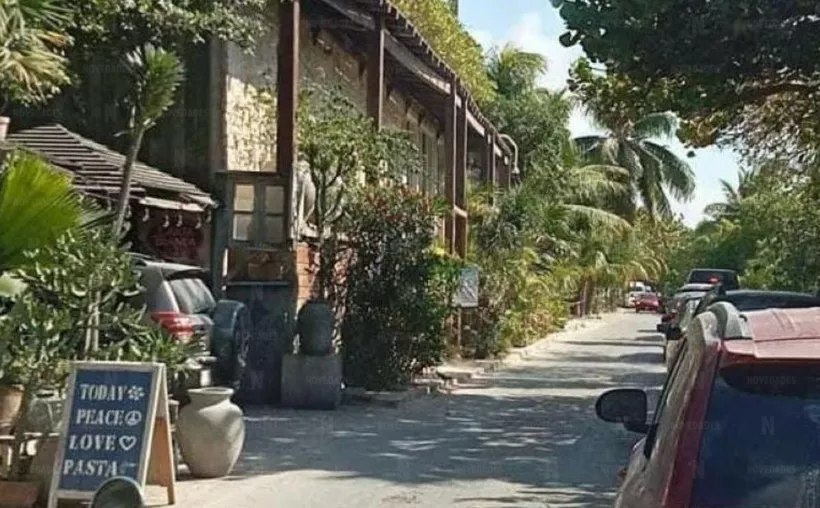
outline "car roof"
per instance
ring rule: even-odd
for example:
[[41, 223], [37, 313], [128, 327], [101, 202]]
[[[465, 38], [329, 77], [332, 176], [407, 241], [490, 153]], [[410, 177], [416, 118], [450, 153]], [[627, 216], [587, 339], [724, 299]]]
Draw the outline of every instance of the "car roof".
[[708, 291], [716, 286], [714, 284], [702, 283], [690, 283], [682, 286], [675, 291], [678, 292], [703, 291]]
[[719, 324], [718, 328], [721, 336], [721, 347], [734, 361], [779, 360], [820, 360], [820, 307], [782, 309], [774, 308], [750, 311], [742, 313], [728, 302], [719, 302], [709, 307], [710, 312], [717, 317]]

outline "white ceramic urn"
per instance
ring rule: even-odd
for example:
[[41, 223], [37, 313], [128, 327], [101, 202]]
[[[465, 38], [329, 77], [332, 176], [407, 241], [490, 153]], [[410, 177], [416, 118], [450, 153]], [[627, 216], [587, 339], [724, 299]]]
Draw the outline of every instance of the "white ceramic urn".
[[205, 478], [213, 478], [227, 476], [232, 470], [242, 451], [245, 438], [245, 426], [242, 410], [230, 400], [234, 392], [230, 387], [207, 387], [203, 388], [189, 389], [190, 403], [180, 410], [177, 422], [177, 439], [182, 457], [194, 477]]

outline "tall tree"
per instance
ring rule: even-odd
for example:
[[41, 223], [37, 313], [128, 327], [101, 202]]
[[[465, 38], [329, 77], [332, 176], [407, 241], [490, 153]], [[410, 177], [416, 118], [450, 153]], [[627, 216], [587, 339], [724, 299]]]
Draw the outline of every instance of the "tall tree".
[[593, 62], [605, 65], [609, 71], [632, 82], [635, 97], [648, 96], [662, 89], [664, 97], [657, 110], [672, 110], [687, 121], [681, 137], [697, 146], [705, 146], [720, 140], [743, 141], [751, 152], [781, 150], [791, 156], [809, 153], [820, 144], [820, 111], [816, 97], [820, 90], [820, 31], [818, 27], [818, 4], [813, 0], [776, 1], [772, 0], [642, 0], [617, 3], [617, 7], [597, 0], [551, 0], [566, 23], [567, 31], [560, 38], [565, 46], [580, 44]]
[[615, 115], [600, 109], [593, 103], [587, 103], [588, 108], [596, 121], [609, 132], [601, 137], [596, 135], [580, 137], [575, 140], [583, 154], [596, 163], [622, 167], [629, 172], [632, 196], [616, 205], [616, 210], [628, 217], [634, 217], [635, 207], [639, 203], [653, 216], [672, 217], [672, 212], [668, 194], [679, 200], [690, 200], [695, 188], [694, 174], [689, 165], [656, 140], [670, 138], [675, 134], [676, 122], [675, 117], [667, 113], [652, 113], [636, 120]]

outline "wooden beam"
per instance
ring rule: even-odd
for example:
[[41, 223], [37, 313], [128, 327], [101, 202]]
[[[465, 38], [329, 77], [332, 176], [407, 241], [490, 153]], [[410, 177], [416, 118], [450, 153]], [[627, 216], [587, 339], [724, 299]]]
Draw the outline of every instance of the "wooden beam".
[[491, 155], [489, 162], [489, 169], [490, 175], [489, 180], [494, 190], [497, 186], [497, 151], [496, 134], [492, 133], [490, 141]]
[[[293, 168], [297, 159], [297, 132], [296, 117], [299, 91], [300, 31], [300, 0], [285, 0], [279, 2], [279, 35], [277, 59], [277, 170], [287, 181], [284, 194], [286, 216], [284, 230], [292, 234], [293, 214], [292, 199], [294, 179]], [[298, 234], [294, 234], [293, 241], [298, 240]]]
[[382, 124], [385, 91], [384, 68], [385, 39], [384, 18], [380, 12], [376, 17], [374, 28], [368, 32], [367, 61], [367, 106], [368, 114], [373, 121], [376, 128], [381, 130]]
[[455, 220], [453, 209], [456, 205], [456, 181], [457, 155], [458, 93], [458, 87], [456, 81], [452, 80], [450, 84], [450, 93], [445, 114], [445, 165], [445, 198], [450, 211], [445, 218], [445, 232], [446, 244], [450, 253], [454, 253], [455, 225]]
[[456, 147], [455, 202], [457, 207], [466, 208], [467, 157], [468, 137], [468, 112], [466, 107], [466, 101], [462, 101], [462, 107], [458, 112], [456, 131]]
[[481, 165], [482, 163], [481, 179], [482, 183], [492, 186], [493, 181], [492, 178], [492, 160], [494, 159], [493, 142], [492, 135], [488, 135], [484, 137], [485, 146], [482, 154]]

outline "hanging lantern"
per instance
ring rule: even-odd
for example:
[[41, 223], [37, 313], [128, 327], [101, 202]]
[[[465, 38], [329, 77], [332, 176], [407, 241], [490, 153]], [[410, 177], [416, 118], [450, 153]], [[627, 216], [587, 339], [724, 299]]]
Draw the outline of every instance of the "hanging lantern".
[[162, 226], [164, 228], [166, 228], [170, 226], [170, 220], [169, 215], [166, 211], [164, 218], [164, 220]]
[[127, 207], [126, 205], [125, 215], [125, 219], [130, 219], [132, 214], [131, 206], [129, 204]]
[[144, 208], [144, 213], [142, 218], [142, 222], [148, 222], [150, 218], [150, 216], [148, 208], [146, 208], [148, 207]]
[[182, 213], [179, 213], [177, 217], [176, 226], [178, 228], [182, 227], [183, 223], [183, 217]]
[[199, 230], [202, 226], [202, 220], [200, 215], [197, 216], [197, 221], [195, 225], [195, 229]]
[[205, 216], [205, 224], [210, 224], [211, 220], [211, 213], [209, 212], [207, 212]]

